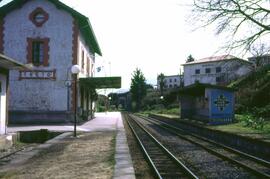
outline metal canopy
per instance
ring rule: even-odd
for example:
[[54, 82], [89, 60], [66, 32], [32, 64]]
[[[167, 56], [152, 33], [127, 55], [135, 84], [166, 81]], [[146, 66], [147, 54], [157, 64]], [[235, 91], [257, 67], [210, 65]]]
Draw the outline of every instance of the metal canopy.
[[121, 77], [91, 77], [87, 78], [80, 78], [79, 80], [79, 84], [84, 87], [91, 88], [99, 89], [110, 88], [121, 88]]
[[15, 61], [15, 60], [12, 59], [2, 54], [0, 54], [0, 67], [5, 69], [12, 70], [21, 70], [28, 69], [25, 65]]

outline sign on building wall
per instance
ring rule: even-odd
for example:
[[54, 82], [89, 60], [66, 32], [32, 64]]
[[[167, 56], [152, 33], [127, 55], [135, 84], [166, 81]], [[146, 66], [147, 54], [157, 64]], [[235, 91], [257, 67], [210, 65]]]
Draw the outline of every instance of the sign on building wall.
[[56, 70], [30, 70], [28, 71], [20, 71], [19, 78], [19, 80], [26, 79], [51, 79], [55, 80], [56, 78]]
[[222, 121], [215, 121], [218, 122], [228, 122], [232, 120], [234, 115], [233, 108], [234, 104], [233, 97], [233, 93], [228, 91], [220, 90], [211, 90], [211, 105], [210, 118], [213, 119], [218, 119]]

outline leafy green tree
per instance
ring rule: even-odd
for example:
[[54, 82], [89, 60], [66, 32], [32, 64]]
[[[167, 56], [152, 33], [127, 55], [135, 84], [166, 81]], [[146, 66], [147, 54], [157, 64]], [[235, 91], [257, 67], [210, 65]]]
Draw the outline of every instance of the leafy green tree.
[[195, 60], [191, 54], [187, 57], [186, 62], [186, 63], [193, 62]]
[[133, 72], [131, 81], [131, 85], [130, 89], [132, 101], [135, 102], [135, 110], [138, 111], [141, 109], [142, 101], [143, 99], [146, 95], [146, 90], [147, 86], [146, 84], [146, 80], [141, 70], [137, 68], [135, 68], [137, 69]]
[[163, 95], [165, 83], [164, 80], [165, 79], [165, 75], [162, 73], [160, 73], [157, 78], [158, 80], [158, 81], [160, 88], [160, 93], [162, 97]]
[[107, 96], [110, 98], [110, 105], [115, 105], [116, 109], [118, 109], [119, 102], [118, 99], [118, 94], [116, 93], [111, 93]]

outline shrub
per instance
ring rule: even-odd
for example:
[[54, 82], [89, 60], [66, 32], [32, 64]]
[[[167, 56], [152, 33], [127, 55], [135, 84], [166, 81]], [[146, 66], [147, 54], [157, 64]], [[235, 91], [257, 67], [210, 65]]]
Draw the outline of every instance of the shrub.
[[267, 106], [260, 108], [254, 107], [253, 110], [252, 110], [255, 116], [265, 118], [269, 120], [270, 116], [270, 104], [267, 105]]
[[255, 129], [259, 129], [262, 130], [264, 128], [265, 122], [264, 118], [260, 117], [256, 117], [252, 115], [248, 114], [249, 115], [243, 115], [239, 116], [238, 114], [237, 118], [238, 120], [244, 122], [244, 126], [246, 127], [250, 127]]

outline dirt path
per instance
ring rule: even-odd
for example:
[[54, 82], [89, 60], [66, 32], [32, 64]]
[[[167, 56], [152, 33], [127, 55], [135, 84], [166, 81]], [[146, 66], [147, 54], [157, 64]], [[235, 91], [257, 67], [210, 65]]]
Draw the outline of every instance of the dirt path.
[[36, 156], [27, 161], [27, 163], [22, 166], [20, 166], [15, 169], [11, 168], [4, 172], [0, 170], [0, 178], [18, 178], [23, 179], [46, 178], [81, 178], [112, 178], [113, 174], [114, 161], [115, 143], [115, 132], [93, 132], [89, 133], [80, 133], [76, 139], [69, 137], [62, 140], [58, 143], [41, 152]]

